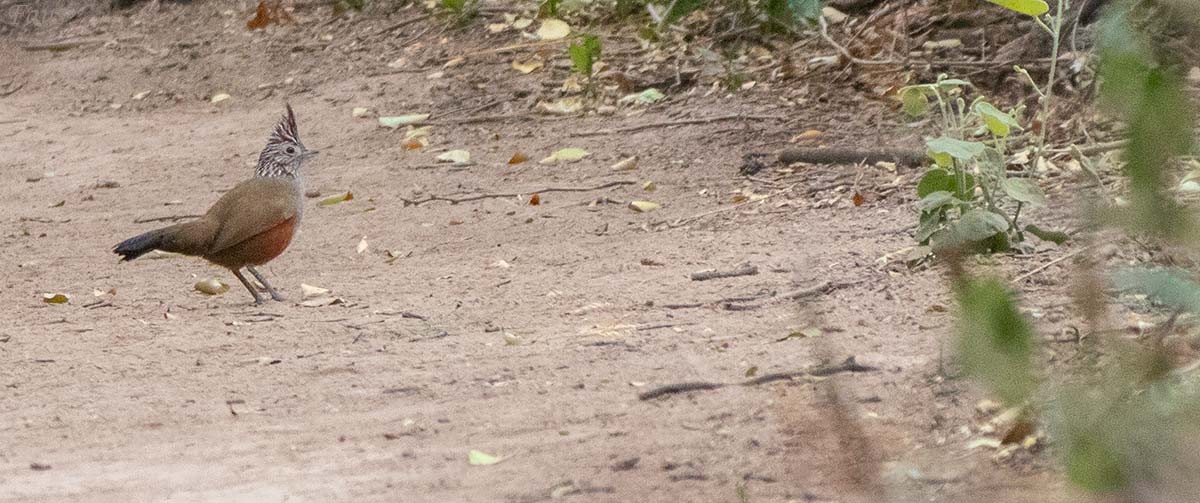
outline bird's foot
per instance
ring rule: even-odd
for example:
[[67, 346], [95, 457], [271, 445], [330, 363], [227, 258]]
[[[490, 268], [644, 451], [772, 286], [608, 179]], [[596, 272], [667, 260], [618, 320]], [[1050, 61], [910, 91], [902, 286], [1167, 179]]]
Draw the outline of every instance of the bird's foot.
[[288, 299], [282, 295], [272, 290], [272, 291], [269, 292], [272, 299], [278, 302], [284, 302]]

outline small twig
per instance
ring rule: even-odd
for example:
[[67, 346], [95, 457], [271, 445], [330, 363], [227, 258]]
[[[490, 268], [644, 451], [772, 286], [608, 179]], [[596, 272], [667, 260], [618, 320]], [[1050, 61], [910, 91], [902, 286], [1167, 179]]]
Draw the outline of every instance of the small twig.
[[498, 121], [504, 121], [527, 118], [531, 115], [527, 113], [514, 113], [512, 114], [506, 114], [472, 117], [469, 116], [457, 119], [435, 120], [426, 120], [412, 123], [414, 126], [419, 125], [431, 125], [435, 126], [458, 125], [471, 124]]
[[[778, 296], [780, 299], [793, 300], [823, 293], [831, 289], [835, 286], [831, 281], [826, 280], [816, 285], [786, 292]], [[848, 285], [838, 285], [838, 287], [849, 286]]]
[[148, 218], [143, 218], [135, 219], [133, 223], [147, 223], [151, 222], [174, 221], [193, 218], [198, 218], [204, 215], [173, 215], [169, 216]]
[[[1094, 155], [1125, 148], [1128, 144], [1130, 140], [1124, 139], [1076, 147], [1080, 154], [1087, 156]], [[1059, 154], [1070, 153], [1071, 149], [1069, 146], [1068, 148], [1052, 149], [1046, 149], [1046, 153]]]
[[852, 55], [849, 50], [834, 40], [828, 33], [828, 26], [826, 21], [823, 16], [818, 16], [819, 33], [823, 39], [839, 53], [843, 58], [852, 63], [860, 65], [889, 65], [896, 64], [896, 61], [888, 60], [879, 61], [873, 60], [863, 60]]
[[603, 135], [617, 134], [633, 132], [653, 128], [686, 125], [706, 124], [715, 122], [731, 120], [785, 120], [789, 118], [781, 116], [765, 116], [753, 115], [733, 114], [712, 117], [656, 122], [632, 126], [571, 133], [571, 136], [579, 137]]
[[865, 162], [872, 164], [883, 161], [915, 166], [921, 165], [927, 158], [925, 151], [920, 149], [896, 147], [860, 148], [825, 147], [827, 148], [790, 148], [779, 152], [779, 161], [784, 164], [799, 162], [814, 164], [845, 164]]
[[54, 52], [63, 51], [85, 46], [97, 44], [103, 44], [105, 40], [93, 39], [86, 39], [84, 40], [71, 40], [42, 43], [29, 44], [21, 46], [25, 51], [40, 51], [42, 50]]
[[1025, 280], [1056, 264], [1071, 258], [1092, 248], [1095, 245], [1090, 245], [1078, 249], [1064, 255], [1038, 267], [1026, 273], [1019, 276], [1012, 281], [1014, 283], [1019, 283]]
[[754, 275], [758, 274], [758, 268], [747, 262], [741, 264], [735, 268], [730, 270], [708, 270], [691, 273], [690, 278], [693, 281], [704, 281], [708, 280], [742, 276]]
[[386, 34], [404, 27], [413, 24], [426, 20], [433, 16], [433, 13], [428, 13], [416, 16], [386, 27], [380, 30], [375, 33], [376, 36]]
[[638, 395], [639, 400], [645, 401], [665, 396], [693, 391], [714, 390], [729, 386], [752, 386], [770, 383], [781, 380], [790, 380], [795, 378], [808, 376], [825, 377], [840, 373], [868, 372], [879, 370], [875, 367], [858, 364], [854, 356], [850, 356], [840, 364], [821, 366], [803, 370], [768, 374], [739, 383], [691, 382], [671, 384], [655, 388]]
[[[6, 97], [13, 94], [22, 89], [25, 85], [25, 83], [21, 83], [17, 85], [12, 87], [11, 87], [4, 91], [0, 93], [0, 97]], [[1, 123], [7, 123], [18, 122], [16, 121], [12, 121], [8, 122], [0, 122]], [[25, 120], [17, 120], [22, 122]]]
[[451, 204], [494, 198], [514, 198], [529, 194], [539, 194], [553, 192], [582, 192], [598, 190], [619, 186], [636, 184], [638, 181], [615, 181], [592, 187], [551, 187], [518, 193], [493, 193], [483, 194], [461, 198], [455, 198], [439, 196], [430, 196], [424, 199], [412, 200], [401, 198], [405, 205], [411, 205], [415, 206], [434, 201], [445, 201]]

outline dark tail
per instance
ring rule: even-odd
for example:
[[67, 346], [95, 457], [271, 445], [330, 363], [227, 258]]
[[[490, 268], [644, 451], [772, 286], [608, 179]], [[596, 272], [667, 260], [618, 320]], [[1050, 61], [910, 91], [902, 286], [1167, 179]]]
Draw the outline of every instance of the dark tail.
[[113, 252], [122, 256], [122, 261], [131, 261], [161, 246], [166, 229], [157, 229], [136, 236], [123, 241], [114, 247]]

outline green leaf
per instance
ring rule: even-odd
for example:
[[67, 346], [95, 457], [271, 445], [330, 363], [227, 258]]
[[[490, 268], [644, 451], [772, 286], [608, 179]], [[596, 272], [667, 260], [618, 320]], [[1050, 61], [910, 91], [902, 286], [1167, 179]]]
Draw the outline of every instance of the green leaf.
[[973, 142], [960, 140], [949, 137], [943, 136], [938, 138], [932, 139], [927, 141], [927, 147], [931, 155], [946, 154], [961, 162], [965, 162], [970, 160], [984, 151], [985, 145], [979, 142]]
[[491, 465], [502, 461], [502, 458], [496, 457], [477, 450], [469, 450], [468, 460], [470, 465]]
[[355, 199], [351, 192], [346, 192], [346, 193], [334, 196], [329, 197], [324, 199], [319, 202], [319, 206], [328, 206], [348, 201]]
[[1046, 198], [1041, 190], [1033, 181], [1023, 178], [1005, 178], [1002, 183], [1002, 187], [1006, 194], [1013, 199], [1031, 206], [1038, 207], [1045, 206], [1046, 202]]
[[568, 52], [571, 58], [573, 70], [586, 77], [590, 77], [593, 72], [594, 63], [601, 58], [601, 43], [598, 37], [591, 35], [585, 35], [580, 43], [572, 43], [568, 48]]
[[705, 0], [673, 0], [668, 10], [663, 17], [662, 24], [667, 25], [672, 24], [704, 5]]
[[958, 350], [965, 371], [983, 382], [1008, 405], [1015, 406], [1027, 400], [1037, 385], [1033, 372], [1031, 359], [1033, 339], [1031, 325], [1019, 311], [1008, 289], [997, 279], [961, 279], [956, 286], [956, 295], [960, 310], [958, 318]]
[[933, 193], [939, 191], [956, 192], [957, 179], [945, 169], [936, 168], [928, 171], [924, 174], [918, 183], [917, 188], [917, 196], [922, 199]]
[[1067, 475], [1072, 482], [1086, 490], [1097, 492], [1107, 492], [1121, 488], [1127, 483], [1121, 465], [1121, 458], [1117, 452], [1105, 442], [1101, 433], [1093, 430], [1068, 436], [1066, 451]]
[[929, 108], [929, 100], [925, 93], [919, 88], [915, 87], [906, 87], [901, 92], [901, 97], [902, 107], [905, 114], [912, 118], [917, 118], [925, 115]]
[[1007, 137], [1010, 133], [1012, 129], [1021, 129], [1018, 123], [1010, 114], [1002, 112], [991, 104], [985, 101], [980, 101], [975, 104], [974, 109], [983, 119], [988, 129], [995, 135], [1001, 137]]
[[429, 118], [431, 114], [421, 114], [409, 114], [398, 116], [387, 116], [379, 117], [378, 120], [380, 126], [395, 129], [401, 126], [418, 123]]
[[560, 161], [569, 162], [578, 161], [591, 154], [587, 151], [579, 148], [565, 148], [554, 152], [554, 153], [538, 162], [542, 164], [552, 164]]
[[959, 79], [946, 78], [948, 79], [942, 79], [937, 81], [937, 85], [942, 88], [961, 87], [970, 87], [974, 86], [968, 81]]
[[1045, 1], [1039, 0], [988, 0], [988, 1], [1019, 13], [1034, 17], [1041, 16], [1049, 11], [1049, 6]]
[[917, 197], [923, 198], [936, 191], [947, 191], [956, 194], [967, 194], [975, 188], [975, 177], [967, 173], [964, 177], [967, 185], [960, 190], [956, 176], [945, 169], [935, 168], [926, 172], [918, 183], [917, 190]]
[[935, 244], [935, 249], [939, 250], [980, 243], [1007, 230], [1009, 222], [1002, 216], [983, 209], [973, 209], [964, 213], [959, 220], [950, 226], [946, 232], [940, 235]]
[[929, 212], [937, 209], [952, 203], [958, 201], [952, 193], [948, 191], [940, 190], [929, 194], [920, 200], [919, 207], [922, 212]]
[[1069, 240], [1069, 236], [1066, 232], [1043, 229], [1033, 224], [1030, 224], [1025, 226], [1024, 230], [1042, 240], [1054, 243], [1060, 245]]
[[816, 22], [818, 18], [822, 15], [822, 2], [819, 0], [788, 0], [787, 4], [790, 10], [794, 20], [807, 22], [811, 23]]
[[921, 214], [917, 231], [915, 238], [919, 244], [925, 244], [932, 236], [943, 228], [942, 224], [945, 219], [945, 215], [941, 212], [928, 212]]
[[1188, 278], [1182, 271], [1162, 268], [1131, 268], [1119, 271], [1113, 274], [1113, 281], [1116, 288], [1123, 291], [1132, 290], [1139, 291], [1146, 294], [1151, 300], [1174, 307], [1188, 310], [1193, 313], [1200, 313], [1200, 285]]

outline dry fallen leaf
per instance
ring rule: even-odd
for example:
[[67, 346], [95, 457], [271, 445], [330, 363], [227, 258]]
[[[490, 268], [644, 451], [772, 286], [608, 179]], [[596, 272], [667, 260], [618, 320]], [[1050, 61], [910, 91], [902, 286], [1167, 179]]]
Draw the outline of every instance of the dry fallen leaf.
[[331, 290], [301, 283], [302, 294], [302, 298], [307, 300], [313, 298], [327, 295]]
[[462, 165], [469, 164], [471, 157], [469, 151], [458, 149], [454, 150], [451, 150], [437, 156], [436, 159], [440, 161], [451, 162], [456, 165]]
[[655, 181], [645, 181], [642, 186], [643, 190], [647, 192], [651, 192], [655, 191], [657, 187]]
[[194, 289], [208, 295], [219, 295], [229, 291], [229, 286], [216, 278], [209, 278], [195, 283]]
[[536, 33], [539, 39], [544, 40], [558, 40], [566, 37], [571, 33], [571, 28], [567, 23], [557, 19], [547, 19], [542, 22]]
[[618, 162], [611, 166], [611, 170], [618, 171], [622, 171], [633, 170], [637, 169], [637, 162], [638, 158], [634, 156], [622, 160]]
[[540, 161], [541, 164], [552, 164], [559, 161], [570, 162], [578, 161], [591, 154], [589, 152], [579, 148], [565, 148], [557, 151]]
[[662, 208], [660, 204], [648, 201], [631, 201], [628, 206], [632, 210], [636, 212], [643, 213], [653, 211]]
[[358, 244], [356, 248], [357, 253], [360, 254], [364, 253], [369, 247], [364, 235]]
[[383, 116], [378, 118], [378, 123], [383, 127], [387, 127], [392, 129], [396, 129], [402, 126], [421, 122], [429, 118], [431, 114], [425, 113], [416, 113], [397, 116]]
[[53, 304], [65, 304], [69, 302], [69, 298], [66, 294], [58, 293], [46, 293], [42, 295], [42, 299], [44, 303]]
[[537, 193], [533, 193], [529, 200], [529, 205], [532, 206], [536, 206], [540, 205], [540, 197]]
[[486, 454], [477, 450], [470, 450], [468, 458], [469, 464], [474, 465], [490, 465], [495, 464], [501, 461], [501, 458]]
[[527, 60], [514, 60], [511, 64], [512, 68], [524, 74], [528, 74], [543, 67], [544, 63], [540, 60], [536, 59], [531, 59]]
[[528, 156], [523, 153], [518, 151], [514, 153], [508, 162], [509, 165], [513, 165], [523, 163], [529, 160]]
[[855, 191], [852, 197], [853, 206], [857, 207], [861, 206], [865, 201], [864, 197], [859, 191]]
[[232, 97], [226, 93], [218, 93], [213, 95], [210, 99], [210, 103], [217, 104], [228, 100]]

